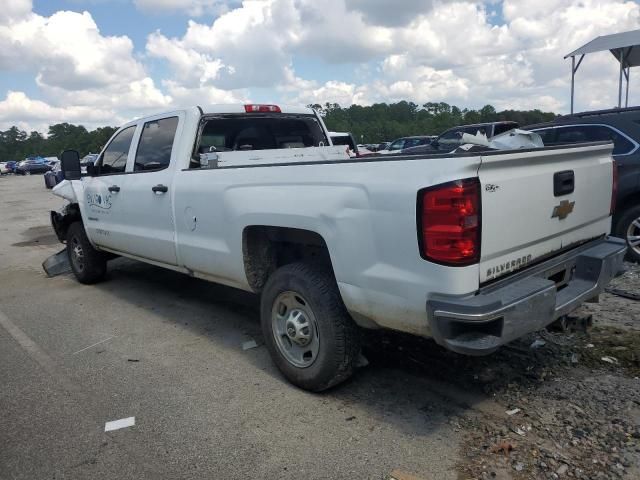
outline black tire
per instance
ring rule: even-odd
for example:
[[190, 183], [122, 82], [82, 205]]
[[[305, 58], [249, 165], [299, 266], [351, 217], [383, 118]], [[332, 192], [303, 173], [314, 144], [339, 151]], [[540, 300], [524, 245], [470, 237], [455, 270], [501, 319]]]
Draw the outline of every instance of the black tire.
[[66, 237], [66, 247], [70, 265], [73, 272], [79, 282], [85, 284], [93, 284], [102, 280], [105, 276], [107, 268], [107, 263], [106, 256], [101, 252], [94, 249], [88, 239], [82, 223], [78, 221], [71, 224], [68, 229]]
[[[290, 382], [303, 389], [317, 392], [325, 390], [342, 382], [352, 376], [360, 351], [360, 332], [348, 313], [343, 303], [334, 278], [330, 270], [318, 265], [303, 263], [293, 263], [278, 269], [266, 282], [261, 298], [261, 323], [266, 345], [273, 360], [277, 367]], [[273, 317], [278, 299], [290, 292], [298, 295], [306, 301], [302, 304], [311, 311], [316, 327], [319, 344], [317, 354], [309, 366], [302, 367], [294, 365], [281, 350], [282, 343], [277, 340]], [[286, 340], [287, 335], [281, 335]]]
[[614, 235], [622, 239], [626, 240], [628, 248], [627, 255], [628, 259], [636, 262], [640, 262], [640, 244], [632, 245], [633, 240], [628, 237], [633, 236], [640, 236], [640, 226], [635, 226], [632, 224], [640, 219], [640, 205], [636, 205], [628, 208], [619, 214], [614, 226], [613, 231]]

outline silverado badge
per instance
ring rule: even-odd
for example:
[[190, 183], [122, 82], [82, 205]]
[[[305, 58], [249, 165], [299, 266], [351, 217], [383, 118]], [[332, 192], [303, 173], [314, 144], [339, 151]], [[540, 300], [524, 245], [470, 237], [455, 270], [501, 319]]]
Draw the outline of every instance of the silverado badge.
[[560, 220], [565, 219], [569, 214], [573, 212], [575, 202], [570, 202], [567, 200], [562, 200], [559, 205], [555, 206], [553, 210], [552, 217], [550, 218], [556, 218], [556, 217]]

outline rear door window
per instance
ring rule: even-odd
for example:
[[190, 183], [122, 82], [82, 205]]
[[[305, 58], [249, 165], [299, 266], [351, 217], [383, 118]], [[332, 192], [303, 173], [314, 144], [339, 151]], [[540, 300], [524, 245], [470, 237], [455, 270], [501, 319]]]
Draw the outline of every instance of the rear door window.
[[170, 162], [173, 145], [178, 124], [178, 117], [170, 117], [145, 123], [139, 141], [134, 164], [134, 171], [152, 171], [165, 169], [169, 166]]
[[103, 174], [124, 173], [128, 154], [136, 127], [130, 126], [119, 133], [114, 137], [96, 163], [99, 168], [99, 174]]
[[557, 135], [554, 143], [560, 144], [584, 142], [607, 141], [614, 143], [613, 155], [622, 155], [630, 153], [635, 149], [635, 145], [628, 139], [617, 131], [606, 125], [573, 125], [575, 126], [561, 127], [557, 128]]
[[544, 146], [549, 145], [556, 143], [557, 128], [548, 128], [541, 130], [534, 130], [535, 133], [539, 134], [541, 138]]

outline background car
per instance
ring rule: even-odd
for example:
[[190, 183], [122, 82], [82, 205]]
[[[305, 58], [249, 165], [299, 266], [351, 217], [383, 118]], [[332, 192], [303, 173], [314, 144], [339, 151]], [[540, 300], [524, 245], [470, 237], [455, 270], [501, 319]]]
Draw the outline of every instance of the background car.
[[5, 161], [5, 166], [9, 171], [10, 173], [14, 173], [15, 168], [18, 162], [14, 161], [7, 161], [6, 163]]
[[0, 162], [0, 175], [4, 175], [12, 172], [11, 171], [6, 165], [6, 162]]
[[629, 107], [629, 108], [592, 111], [562, 116], [550, 122], [526, 126], [524, 129], [534, 131], [539, 134], [546, 146], [581, 142], [608, 141], [613, 143], [613, 157], [616, 162], [618, 174], [618, 187], [615, 212], [612, 223], [612, 234], [626, 240], [629, 246], [628, 257], [636, 261], [640, 260], [640, 107]]
[[439, 136], [434, 139], [430, 144], [423, 146], [412, 147], [404, 149], [402, 153], [412, 154], [433, 152], [434, 153], [447, 153], [452, 151], [462, 145], [462, 134], [465, 133], [475, 135], [479, 133], [483, 134], [488, 138], [490, 138], [518, 127], [518, 123], [509, 121], [504, 121], [500, 122], [492, 122], [459, 126], [451, 128], [447, 130]]
[[81, 165], [81, 173], [86, 174], [87, 172], [87, 166], [90, 165], [94, 165], [99, 156], [99, 154], [88, 153], [85, 157], [82, 158], [80, 163]]
[[349, 157], [358, 157], [360, 156], [358, 148], [354, 139], [350, 132], [328, 132], [331, 139], [333, 145], [344, 145], [349, 147]]
[[48, 189], [52, 189], [56, 185], [63, 180], [63, 176], [61, 168], [61, 164], [58, 160], [52, 167], [50, 171], [44, 173], [44, 177], [45, 187]]
[[426, 136], [417, 136], [403, 137], [393, 141], [389, 145], [386, 149], [377, 150], [379, 154], [388, 154], [401, 153], [401, 151], [408, 148], [431, 144], [430, 143], [436, 137], [432, 136], [424, 135]]
[[15, 168], [14, 173], [17, 174], [23, 175], [40, 174], [49, 171], [52, 167], [45, 162], [43, 158], [30, 158], [32, 159], [27, 159], [19, 163]]

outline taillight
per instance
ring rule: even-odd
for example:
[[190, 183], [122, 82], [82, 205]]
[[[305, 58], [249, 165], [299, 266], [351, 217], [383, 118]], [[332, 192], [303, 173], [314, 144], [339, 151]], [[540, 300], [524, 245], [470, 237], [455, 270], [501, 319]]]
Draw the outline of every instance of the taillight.
[[479, 262], [480, 256], [481, 232], [481, 203], [479, 178], [475, 177], [451, 182], [421, 190], [418, 195], [418, 214], [419, 242], [422, 257], [427, 260], [446, 265], [459, 266], [470, 265]]
[[612, 170], [612, 191], [610, 207], [610, 215], [613, 215], [615, 211], [618, 187], [618, 170], [617, 165], [615, 159], [612, 162], [613, 167]]
[[281, 113], [280, 107], [276, 105], [254, 104], [247, 104], [243, 107], [245, 107], [245, 113]]

